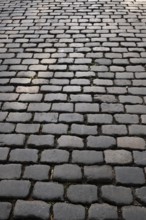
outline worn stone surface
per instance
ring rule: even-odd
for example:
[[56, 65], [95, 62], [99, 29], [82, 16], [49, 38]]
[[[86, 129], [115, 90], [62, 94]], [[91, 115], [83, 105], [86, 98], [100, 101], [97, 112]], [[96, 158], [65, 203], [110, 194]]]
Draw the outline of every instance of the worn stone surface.
[[50, 205], [49, 205], [46, 203], [42, 201], [28, 201], [18, 200], [16, 203], [14, 211], [14, 217], [15, 219], [26, 218], [24, 219], [29, 218], [38, 218], [43, 220], [47, 220], [49, 218], [50, 214]]
[[24, 219], [73, 220], [145, 220], [146, 196], [145, 188], [146, 180], [146, 51], [146, 1], [108, 0], [65, 0], [35, 0], [31, 1], [15, 0], [0, 0], [0, 7], [0, 138], [0, 220]]
[[78, 205], [63, 203], [56, 203], [54, 206], [53, 210], [54, 216], [54, 220], [69, 220], [67, 219], [74, 220], [84, 220], [85, 218], [85, 209], [82, 205]]
[[12, 204], [8, 202], [0, 202], [0, 220], [5, 220], [9, 219], [10, 214], [12, 206]]
[[97, 204], [95, 203], [94, 205], [93, 203], [89, 209], [89, 214], [88, 212], [89, 218], [89, 220], [102, 220], [100, 219], [104, 220], [108, 219], [108, 218], [112, 220], [117, 220], [118, 216], [117, 209], [115, 206], [113, 206], [106, 204], [102, 203], [104, 204]]

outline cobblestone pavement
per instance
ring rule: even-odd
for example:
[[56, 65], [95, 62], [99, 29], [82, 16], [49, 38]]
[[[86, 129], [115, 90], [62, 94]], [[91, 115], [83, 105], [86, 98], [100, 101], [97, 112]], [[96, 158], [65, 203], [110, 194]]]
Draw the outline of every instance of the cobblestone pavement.
[[0, 0], [0, 105], [1, 109], [0, 116], [0, 220], [26, 219], [57, 220], [146, 220], [146, 104], [146, 0]]

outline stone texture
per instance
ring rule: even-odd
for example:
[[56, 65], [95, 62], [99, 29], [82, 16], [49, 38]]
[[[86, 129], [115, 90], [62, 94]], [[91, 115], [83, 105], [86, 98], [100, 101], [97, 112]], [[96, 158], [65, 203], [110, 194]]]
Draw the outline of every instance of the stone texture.
[[127, 206], [129, 207], [124, 207], [122, 210], [124, 220], [131, 220], [131, 219], [135, 220], [139, 219], [141, 220], [145, 220], [146, 210], [146, 208], [145, 207], [131, 206]]
[[16, 219], [25, 218], [23, 219], [32, 218], [38, 218], [43, 220], [47, 220], [49, 218], [50, 214], [50, 205], [49, 205], [46, 203], [42, 201], [28, 201], [18, 200], [16, 203], [14, 210], [14, 218]]
[[82, 205], [78, 205], [63, 203], [56, 203], [53, 208], [54, 218], [54, 220], [69, 220], [67, 219], [74, 220], [84, 220], [85, 218], [85, 209]]
[[104, 150], [105, 160], [107, 164], [120, 164], [122, 164], [120, 165], [132, 163], [132, 156], [130, 152], [125, 150], [106, 150], [105, 152]]
[[64, 181], [76, 181], [81, 180], [82, 176], [81, 169], [79, 166], [70, 164], [63, 164], [65, 165], [61, 165], [55, 166], [53, 176], [53, 180]]
[[104, 165], [102, 166], [85, 166], [84, 169], [84, 173], [85, 177], [88, 182], [99, 182], [97, 183], [103, 182], [101, 183], [106, 182], [104, 183], [108, 182], [107, 183], [112, 181], [113, 177], [112, 168], [110, 166]]
[[98, 200], [97, 193], [97, 187], [93, 185], [73, 185], [69, 186], [69, 187], [67, 191], [67, 198], [68, 198], [70, 202], [77, 203], [86, 204], [90, 204], [97, 201]]
[[37, 182], [34, 187], [33, 194], [33, 198], [38, 199], [50, 201], [59, 201], [63, 200], [64, 190], [64, 189], [63, 185], [57, 183], [49, 182], [51, 183], [43, 182]]
[[9, 219], [10, 214], [12, 206], [11, 203], [7, 202], [0, 202], [0, 220], [5, 220]]
[[114, 206], [113, 206], [106, 204], [102, 203], [104, 204], [97, 204], [95, 203], [94, 205], [93, 203], [89, 209], [89, 220], [104, 220], [108, 219], [108, 218], [112, 220], [116, 220], [118, 219], [117, 208]]
[[115, 170], [117, 184], [118, 183], [126, 185], [140, 185], [145, 184], [145, 179], [144, 174], [142, 168], [136, 167], [116, 167]]
[[125, 187], [109, 185], [107, 186], [102, 186], [101, 191], [103, 200], [108, 201], [106, 202], [112, 203], [116, 205], [127, 205], [132, 203], [133, 199], [132, 193], [131, 189]]

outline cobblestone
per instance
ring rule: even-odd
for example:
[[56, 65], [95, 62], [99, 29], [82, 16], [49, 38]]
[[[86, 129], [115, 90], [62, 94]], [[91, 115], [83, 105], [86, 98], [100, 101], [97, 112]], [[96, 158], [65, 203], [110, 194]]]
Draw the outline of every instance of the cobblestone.
[[88, 180], [86, 181], [93, 182], [107, 182], [107, 183], [112, 181], [113, 178], [112, 169], [110, 166], [105, 165], [103, 166], [85, 166], [84, 168], [84, 172], [85, 178]]
[[96, 202], [98, 200], [97, 195], [97, 187], [93, 185], [72, 185], [68, 188], [67, 193], [67, 198], [68, 198], [70, 202], [76, 203], [87, 204], [91, 204], [92, 202]]
[[135, 219], [140, 218], [142, 220], [146, 219], [145, 218], [146, 210], [144, 207], [140, 207], [136, 206], [137, 207], [133, 206], [127, 206], [129, 207], [124, 207], [122, 210], [124, 220], [131, 220], [129, 219], [137, 220]]
[[16, 180], [2, 180], [0, 183], [0, 197], [9, 198], [26, 198], [28, 196], [31, 184], [30, 185], [30, 181]]
[[9, 218], [12, 206], [11, 203], [7, 202], [0, 202], [0, 220], [7, 220]]
[[38, 199], [50, 201], [61, 201], [63, 199], [64, 189], [63, 185], [56, 183], [51, 183], [37, 182], [34, 187], [33, 194], [33, 198]]
[[69, 220], [67, 219], [74, 220], [84, 220], [85, 218], [85, 209], [82, 205], [78, 205], [63, 203], [56, 203], [53, 208], [54, 215], [54, 219], [57, 220]]
[[113, 206], [106, 204], [102, 203], [104, 204], [98, 204], [94, 203], [96, 204], [92, 204], [89, 210], [89, 220], [93, 220], [91, 219], [97, 220], [101, 220], [99, 219], [105, 220], [109, 218], [112, 220], [116, 220], [118, 217], [117, 212], [117, 208], [114, 206]]
[[116, 175], [116, 179], [117, 183], [120, 183], [126, 185], [140, 185], [145, 184], [145, 179], [144, 174], [142, 169], [138, 167], [116, 167], [115, 169]]
[[77, 181], [81, 180], [82, 176], [81, 169], [79, 166], [70, 164], [63, 164], [65, 165], [61, 165], [55, 166], [53, 176], [53, 180], [64, 181]]
[[40, 180], [48, 180], [49, 176], [50, 168], [50, 166], [44, 165], [29, 165], [31, 166], [26, 166], [24, 171], [23, 178], [25, 179]]
[[14, 217], [15, 219], [26, 218], [38, 218], [43, 220], [47, 220], [49, 218], [50, 214], [50, 205], [49, 205], [46, 203], [42, 201], [28, 201], [18, 200], [16, 203], [14, 211]]
[[124, 187], [118, 186], [114, 186], [108, 185], [110, 186], [103, 186], [101, 190], [102, 194], [102, 198], [106, 201], [112, 203], [116, 205], [127, 205], [132, 203], [133, 199], [133, 198], [132, 194], [131, 189]]

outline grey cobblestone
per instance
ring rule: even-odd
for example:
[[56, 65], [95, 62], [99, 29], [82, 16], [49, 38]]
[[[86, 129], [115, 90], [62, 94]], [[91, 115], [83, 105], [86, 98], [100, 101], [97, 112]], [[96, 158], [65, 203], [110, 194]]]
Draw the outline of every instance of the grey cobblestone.
[[31, 184], [30, 185], [30, 181], [16, 180], [2, 180], [0, 183], [0, 197], [9, 198], [26, 198], [28, 196]]
[[73, 185], [69, 186], [69, 187], [67, 191], [67, 198], [68, 198], [70, 202], [76, 203], [87, 204], [91, 204], [92, 202], [96, 202], [98, 200], [97, 195], [97, 187], [93, 185]]
[[110, 203], [112, 203], [116, 205], [128, 205], [132, 203], [133, 199], [132, 193], [131, 189], [125, 187], [109, 185], [107, 186], [103, 186], [101, 189], [102, 194], [102, 198], [106, 201]]
[[10, 156], [9, 160], [15, 162], [36, 162], [38, 158], [38, 151], [34, 149], [15, 149], [10, 152]]
[[0, 220], [7, 220], [9, 218], [12, 206], [11, 203], [7, 202], [0, 202]]
[[50, 147], [54, 145], [54, 136], [52, 135], [30, 135], [28, 139], [28, 143], [27, 141], [28, 146], [33, 147], [39, 148], [42, 147]]
[[141, 202], [145, 204], [146, 202], [145, 193], [146, 195], [146, 187], [144, 186], [145, 187], [138, 188], [136, 189], [135, 194], [137, 199]]
[[11, 164], [7, 164], [9, 165], [0, 165], [0, 179], [19, 179], [21, 175], [21, 165]]
[[84, 144], [82, 139], [76, 136], [62, 135], [58, 140], [58, 147], [61, 148], [83, 148]]
[[103, 165], [105, 166], [85, 166], [84, 168], [84, 172], [85, 178], [86, 178], [88, 182], [106, 182], [104, 183], [108, 182], [107, 183], [112, 181], [113, 177], [112, 169], [111, 166]]
[[82, 149], [82, 151], [74, 150], [72, 153], [72, 162], [74, 163], [81, 164], [90, 165], [95, 164], [99, 164], [103, 162], [103, 156], [102, 152], [92, 151], [87, 150], [83, 151]]
[[66, 164], [62, 165], [59, 165], [55, 166], [53, 176], [53, 180], [62, 181], [72, 181], [70, 182], [75, 181], [73, 182], [81, 180], [82, 178], [81, 168], [79, 166], [70, 164]]
[[132, 163], [132, 156], [130, 152], [125, 150], [106, 150], [105, 152], [104, 150], [105, 160], [107, 164], [120, 164], [122, 164], [120, 165]]
[[14, 210], [14, 218], [16, 219], [25, 218], [23, 219], [30, 218], [38, 218], [43, 220], [47, 220], [49, 218], [50, 214], [50, 205], [49, 205], [46, 203], [42, 201], [28, 201], [18, 200], [16, 203]]
[[113, 137], [107, 136], [88, 136], [87, 141], [87, 146], [88, 148], [103, 149], [109, 148], [115, 145], [116, 143], [115, 139]]
[[48, 180], [49, 176], [50, 167], [46, 165], [29, 165], [31, 166], [26, 166], [24, 172], [23, 178], [25, 179], [40, 180]]
[[106, 204], [102, 203], [104, 204], [98, 204], [94, 203], [96, 204], [92, 204], [89, 210], [89, 220], [95, 219], [93, 220], [98, 220], [102, 219], [105, 220], [109, 218], [112, 220], [117, 220], [118, 218], [117, 212], [117, 208], [114, 206], [113, 206]]
[[56, 203], [53, 208], [54, 218], [56, 220], [69, 220], [67, 219], [74, 220], [84, 220], [85, 218], [85, 209], [82, 205], [78, 205], [63, 203]]
[[146, 144], [144, 139], [139, 137], [133, 137], [135, 136], [131, 137], [127, 137], [126, 136], [122, 137], [118, 137], [117, 140], [117, 145], [119, 148], [132, 149], [138, 149], [140, 150], [145, 149]]
[[54, 183], [37, 182], [34, 187], [33, 194], [33, 198], [38, 199], [50, 201], [59, 201], [63, 200], [64, 189], [63, 185], [59, 184], [54, 182]]
[[64, 150], [54, 149], [50, 150], [44, 150], [41, 155], [41, 162], [49, 163], [51, 164], [55, 163], [53, 164], [59, 164], [61, 163], [68, 162], [69, 158], [69, 152]]
[[124, 207], [122, 210], [124, 220], [131, 220], [131, 219], [135, 220], [139, 218], [142, 220], [143, 220], [145, 219], [146, 209], [145, 207], [131, 206], [127, 206], [129, 207]]
[[145, 184], [145, 179], [144, 174], [142, 169], [138, 167], [116, 167], [115, 170], [116, 175], [116, 179], [117, 183], [120, 183], [126, 185], [140, 185]]

